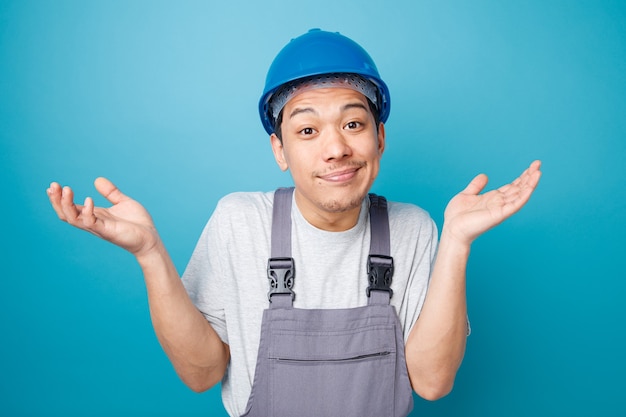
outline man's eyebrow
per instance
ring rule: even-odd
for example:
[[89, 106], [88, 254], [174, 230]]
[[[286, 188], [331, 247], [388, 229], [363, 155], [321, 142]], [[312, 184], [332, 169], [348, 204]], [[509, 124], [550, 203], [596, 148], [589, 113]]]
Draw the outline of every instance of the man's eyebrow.
[[304, 113], [310, 113], [317, 114], [317, 113], [314, 108], [310, 107], [304, 107], [302, 108], [296, 108], [290, 113], [289, 117], [290, 119], [297, 115], [297, 114]]
[[345, 111], [354, 108], [358, 108], [362, 109], [366, 111], [370, 111], [369, 110], [363, 103], [359, 102], [355, 102], [353, 103], [349, 103], [343, 106], [342, 110]]
[[[296, 107], [289, 115], [290, 119], [299, 114], [304, 113], [311, 113], [317, 115], [317, 111], [312, 107]], [[355, 102], [351, 103], [347, 103], [340, 109], [344, 112], [351, 109], [355, 108], [362, 109], [369, 112], [368, 106], [367, 108], [363, 103], [359, 102]]]

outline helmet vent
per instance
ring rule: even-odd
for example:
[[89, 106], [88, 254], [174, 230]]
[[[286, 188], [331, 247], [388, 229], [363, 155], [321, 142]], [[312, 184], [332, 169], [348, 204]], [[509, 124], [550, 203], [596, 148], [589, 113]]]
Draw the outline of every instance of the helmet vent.
[[370, 81], [357, 74], [345, 73], [331, 73], [302, 78], [286, 84], [279, 88], [271, 98], [269, 104], [269, 108], [274, 122], [288, 101], [296, 95], [309, 90], [325, 88], [348, 88], [361, 93], [366, 97], [378, 108], [377, 91], [377, 87]]

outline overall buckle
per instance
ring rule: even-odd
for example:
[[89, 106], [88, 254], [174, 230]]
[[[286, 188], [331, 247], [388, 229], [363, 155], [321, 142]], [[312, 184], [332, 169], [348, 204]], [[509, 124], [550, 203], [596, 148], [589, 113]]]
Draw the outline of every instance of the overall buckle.
[[369, 255], [367, 267], [368, 279], [369, 285], [366, 290], [366, 293], [369, 298], [371, 290], [380, 291], [387, 291], [391, 299], [393, 293], [391, 286], [394, 268], [392, 256], [378, 255]]
[[271, 303], [271, 300], [272, 295], [277, 294], [290, 294], [293, 302], [295, 298], [295, 294], [292, 290], [295, 278], [295, 264], [293, 258], [284, 258], [279, 257], [275, 258], [269, 258], [268, 263], [267, 271], [270, 284], [270, 289], [268, 293], [268, 298]]

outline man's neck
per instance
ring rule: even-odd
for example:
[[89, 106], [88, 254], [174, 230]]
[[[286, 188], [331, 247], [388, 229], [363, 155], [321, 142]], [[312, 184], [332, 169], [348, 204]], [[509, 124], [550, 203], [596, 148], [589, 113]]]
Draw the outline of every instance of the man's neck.
[[330, 212], [311, 204], [306, 204], [296, 191], [295, 196], [295, 201], [298, 208], [305, 220], [313, 226], [324, 231], [335, 232], [340, 232], [348, 230], [354, 227], [358, 223], [362, 203], [351, 209], [338, 212]]

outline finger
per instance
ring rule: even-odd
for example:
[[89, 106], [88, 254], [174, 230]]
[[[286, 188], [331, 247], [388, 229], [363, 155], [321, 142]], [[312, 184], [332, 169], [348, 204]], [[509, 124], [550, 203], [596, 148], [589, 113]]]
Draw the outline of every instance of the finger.
[[507, 202], [504, 207], [503, 210], [508, 213], [509, 216], [521, 210], [528, 201], [532, 193], [530, 192], [522, 192], [512, 200]]
[[80, 209], [75, 205], [73, 200], [74, 196], [72, 189], [68, 186], [62, 187], [61, 198], [61, 207], [65, 220], [66, 221], [71, 224], [75, 224], [78, 217], [80, 213]]
[[82, 212], [81, 214], [83, 225], [88, 228], [93, 228], [97, 221], [94, 211], [94, 203], [92, 197], [87, 197], [85, 200]]
[[61, 205], [61, 187], [57, 182], [52, 182], [47, 190], [48, 197], [51, 204], [53, 208], [59, 219], [65, 221], [65, 217]]
[[533, 179], [538, 173], [540, 174], [541, 161], [539, 160], [534, 160], [530, 165], [522, 174], [520, 177], [523, 181], [528, 181], [529, 179]]
[[511, 185], [520, 187], [527, 179], [529, 175], [529, 168], [527, 168], [514, 180], [511, 183]]
[[528, 176], [525, 172], [524, 174], [517, 178], [513, 181], [498, 188], [498, 191], [504, 194], [518, 194], [521, 189], [525, 188], [528, 180]]
[[537, 186], [541, 173], [540, 171], [534, 171], [523, 183], [518, 186], [513, 188], [507, 193], [505, 195], [504, 201], [511, 214], [516, 212], [522, 208], [529, 200]]
[[540, 165], [537, 165], [536, 170], [532, 170], [529, 174], [529, 178], [527, 184], [530, 187], [534, 190], [539, 182], [540, 178], [541, 178], [542, 174], [541, 170], [539, 169]]
[[510, 194], [511, 192], [515, 192], [516, 188], [516, 185], [512, 183], [508, 184], [506, 184], [498, 188], [497, 191], [503, 194]]
[[522, 172], [522, 174], [510, 183], [503, 186], [498, 189], [499, 191], [506, 192], [511, 186], [520, 187], [526, 187], [528, 183], [535, 187], [539, 178], [537, 175], [541, 175], [540, 171], [541, 161], [537, 160], [531, 163], [529, 167]]
[[513, 183], [515, 189], [522, 193], [528, 193], [528, 195], [532, 194], [538, 183], [541, 176], [541, 171], [534, 169], [529, 168], [520, 178]]
[[529, 170], [530, 172], [539, 171], [541, 167], [542, 163], [540, 160], [536, 160], [532, 162], [529, 168]]
[[129, 198], [121, 192], [112, 182], [107, 179], [103, 177], [99, 177], [93, 182], [98, 192], [106, 198], [110, 203], [117, 204], [126, 199]]
[[484, 174], [479, 174], [474, 178], [462, 192], [463, 194], [478, 195], [486, 186], [488, 181], [488, 177]]

